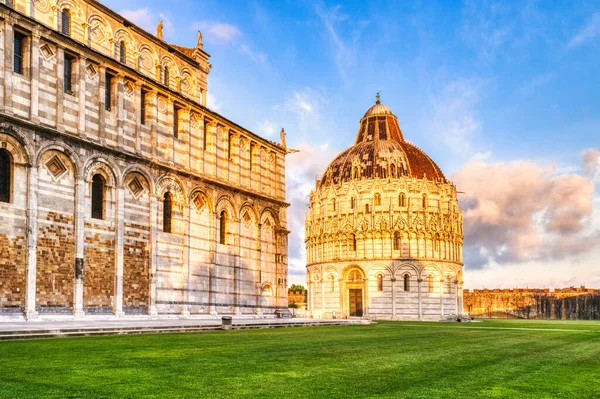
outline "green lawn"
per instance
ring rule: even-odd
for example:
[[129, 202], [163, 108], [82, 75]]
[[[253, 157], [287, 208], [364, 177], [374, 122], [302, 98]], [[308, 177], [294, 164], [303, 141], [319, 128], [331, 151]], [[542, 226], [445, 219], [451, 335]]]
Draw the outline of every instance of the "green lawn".
[[600, 322], [520, 321], [494, 321], [476, 323], [380, 322], [370, 326], [318, 327], [178, 334], [120, 336], [0, 342], [0, 397], [14, 398], [139, 397], [173, 398], [178, 397], [223, 398], [303, 397], [310, 398], [342, 397], [351, 398], [374, 397], [423, 398], [600, 398]]

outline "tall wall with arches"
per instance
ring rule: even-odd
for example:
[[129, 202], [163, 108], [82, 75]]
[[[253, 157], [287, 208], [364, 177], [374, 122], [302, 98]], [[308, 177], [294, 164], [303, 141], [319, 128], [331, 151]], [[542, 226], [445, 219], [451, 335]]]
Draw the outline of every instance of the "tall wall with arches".
[[274, 315], [276, 309], [287, 306], [287, 206], [285, 199], [285, 146], [266, 140], [205, 107], [206, 81], [210, 66], [199, 35], [196, 49], [171, 45], [135, 26], [94, 0], [15, 0], [8, 6], [0, 0], [0, 316], [52, 316], [129, 315], [214, 317], [222, 313], [255, 316]]

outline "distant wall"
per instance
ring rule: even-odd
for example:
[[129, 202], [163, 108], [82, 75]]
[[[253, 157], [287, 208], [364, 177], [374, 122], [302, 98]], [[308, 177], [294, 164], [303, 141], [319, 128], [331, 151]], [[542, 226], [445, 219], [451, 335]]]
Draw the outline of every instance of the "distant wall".
[[474, 317], [497, 318], [511, 318], [593, 320], [600, 320], [600, 289], [575, 288], [553, 289], [524, 289], [464, 290], [464, 310]]

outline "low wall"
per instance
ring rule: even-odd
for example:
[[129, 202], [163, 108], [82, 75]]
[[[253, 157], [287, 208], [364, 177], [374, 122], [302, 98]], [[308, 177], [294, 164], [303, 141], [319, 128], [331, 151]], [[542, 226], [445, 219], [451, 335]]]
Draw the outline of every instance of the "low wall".
[[593, 320], [600, 320], [600, 290], [596, 289], [577, 288], [553, 289], [502, 289], [464, 290], [464, 311], [477, 318], [511, 318]]

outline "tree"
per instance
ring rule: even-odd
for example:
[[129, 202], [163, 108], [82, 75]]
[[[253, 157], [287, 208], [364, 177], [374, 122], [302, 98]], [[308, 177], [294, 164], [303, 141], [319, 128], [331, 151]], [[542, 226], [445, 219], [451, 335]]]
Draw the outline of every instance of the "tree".
[[292, 284], [289, 289], [289, 290], [297, 292], [304, 292], [305, 290], [305, 289], [302, 285], [296, 284]]

